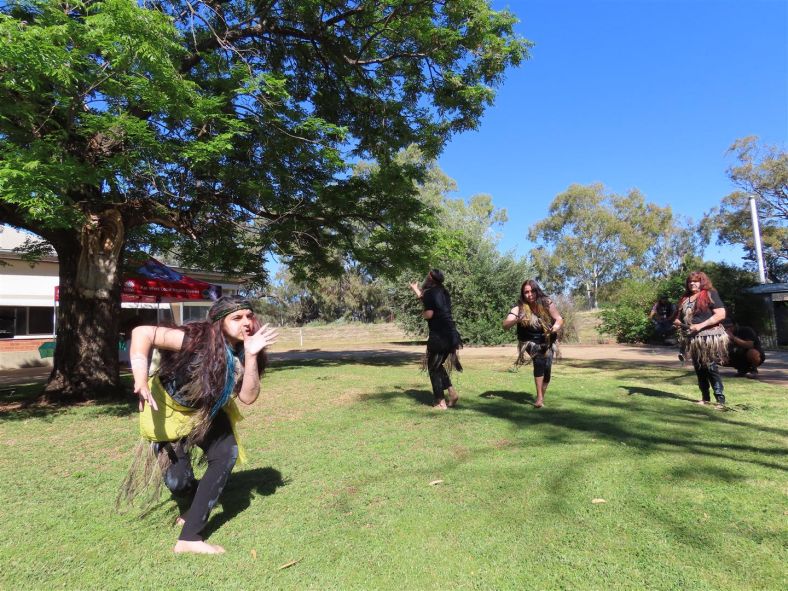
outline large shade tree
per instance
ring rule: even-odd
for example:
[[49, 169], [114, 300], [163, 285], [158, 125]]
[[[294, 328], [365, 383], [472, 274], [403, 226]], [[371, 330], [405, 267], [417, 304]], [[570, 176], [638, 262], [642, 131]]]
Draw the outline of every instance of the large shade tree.
[[[453, 133], [475, 128], [506, 68], [526, 58], [529, 43], [513, 33], [515, 19], [509, 12], [492, 10], [488, 0], [396, 0], [319, 2], [315, 0], [105, 1], [21, 0], [0, 6], [0, 221], [35, 232], [54, 246], [60, 261], [60, 303], [54, 368], [47, 388], [51, 396], [90, 397], [117, 390], [118, 368], [115, 344], [124, 251], [141, 246], [175, 249], [181, 261], [224, 270], [259, 273], [265, 254], [275, 252], [299, 272], [337, 269], [347, 256], [378, 272], [393, 272], [397, 261], [415, 257], [427, 210], [413, 193], [419, 167], [395, 161], [395, 152], [414, 142], [433, 157]], [[351, 175], [350, 165], [361, 158], [379, 163], [373, 174]], [[365, 227], [363, 244], [354, 240], [359, 225]]]

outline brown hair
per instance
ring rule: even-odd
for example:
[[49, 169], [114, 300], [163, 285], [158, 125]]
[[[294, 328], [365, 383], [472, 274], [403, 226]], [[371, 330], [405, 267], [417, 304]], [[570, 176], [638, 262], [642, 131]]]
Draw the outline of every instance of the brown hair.
[[520, 290], [518, 303], [521, 305], [525, 305], [527, 303], [523, 294], [524, 288], [529, 285], [536, 296], [535, 301], [537, 305], [546, 308], [548, 308], [551, 302], [539, 285], [535, 279], [528, 279], [522, 283]]

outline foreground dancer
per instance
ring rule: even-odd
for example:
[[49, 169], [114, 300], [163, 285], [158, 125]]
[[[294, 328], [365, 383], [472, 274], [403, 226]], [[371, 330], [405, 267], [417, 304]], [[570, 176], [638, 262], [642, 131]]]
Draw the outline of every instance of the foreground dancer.
[[[193, 497], [189, 509], [176, 521], [184, 526], [173, 551], [211, 554], [224, 553], [223, 547], [205, 542], [200, 535], [239, 456], [243, 459], [243, 450], [239, 448], [235, 424], [241, 418], [234, 397], [246, 404], [253, 404], [259, 396], [260, 379], [265, 367], [265, 348], [276, 341], [276, 332], [266, 326], [260, 327], [249, 302], [237, 297], [222, 297], [210, 308], [207, 321], [188, 324], [177, 328], [154, 326], [139, 326], [132, 331], [130, 358], [134, 379], [134, 392], [139, 396], [140, 428], [144, 440], [138, 449], [137, 459], [125, 481], [121, 495], [130, 501], [140, 489], [152, 483], [160, 486], [161, 478], [174, 495], [187, 499]], [[201, 447], [208, 468], [200, 481], [195, 480], [191, 460], [191, 451], [194, 446]], [[161, 363], [151, 379], [148, 374], [148, 358], [152, 348], [161, 349]]]
[[674, 322], [678, 328], [684, 331], [684, 352], [690, 355], [692, 360], [702, 398], [696, 403], [704, 405], [710, 403], [710, 388], [714, 393], [717, 409], [723, 409], [725, 404], [724, 387], [719, 371], [719, 365], [725, 363], [728, 351], [729, 338], [721, 323], [725, 319], [726, 313], [723, 302], [707, 276], [702, 272], [691, 272], [685, 281], [685, 292], [678, 302], [678, 317]]
[[[416, 296], [422, 300], [424, 310], [421, 316], [428, 321], [429, 332], [425, 364], [429, 374], [434, 398], [434, 407], [441, 409], [456, 406], [459, 396], [450, 379], [447, 368], [462, 371], [457, 352], [462, 345], [460, 336], [456, 328], [451, 311], [451, 298], [444, 286], [444, 276], [442, 272], [433, 268], [428, 274], [422, 286], [414, 282], [409, 285]], [[447, 390], [449, 395], [448, 403], [443, 393]]]
[[548, 298], [535, 280], [529, 279], [522, 283], [519, 303], [512, 308], [502, 323], [505, 330], [517, 325], [518, 357], [516, 365], [523, 365], [533, 360], [533, 373], [536, 390], [535, 408], [544, 407], [544, 396], [551, 379], [552, 360], [557, 346], [557, 336], [563, 324], [563, 319], [552, 300]]

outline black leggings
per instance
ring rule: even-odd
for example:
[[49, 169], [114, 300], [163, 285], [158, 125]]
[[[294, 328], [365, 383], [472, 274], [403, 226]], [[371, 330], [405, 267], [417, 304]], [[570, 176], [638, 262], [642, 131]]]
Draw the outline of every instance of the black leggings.
[[551, 378], [552, 358], [552, 352], [544, 355], [540, 354], [535, 355], [532, 359], [533, 367], [533, 375], [535, 378], [539, 377], [543, 377], [543, 384], [549, 384]]
[[444, 399], [444, 391], [453, 385], [446, 370], [444, 364], [451, 352], [438, 352], [428, 351], [427, 356], [427, 367], [432, 387], [435, 404]]
[[716, 401], [720, 404], [725, 404], [725, 400], [723, 384], [719, 371], [718, 364], [714, 363], [704, 365], [693, 359], [693, 364], [702, 398], [706, 402], [710, 401], [710, 387], [714, 393]]
[[207, 463], [207, 469], [202, 479], [197, 481], [194, 475], [189, 452], [185, 448], [185, 440], [160, 445], [158, 453], [167, 453], [172, 463], [164, 475], [164, 483], [175, 496], [183, 498], [194, 495], [188, 511], [182, 517], [186, 520], [178, 540], [191, 541], [202, 541], [200, 534], [207, 523], [210, 512], [215, 506], [238, 457], [238, 448], [229, 419], [221, 410], [216, 416], [205, 437], [199, 446], [204, 452]]

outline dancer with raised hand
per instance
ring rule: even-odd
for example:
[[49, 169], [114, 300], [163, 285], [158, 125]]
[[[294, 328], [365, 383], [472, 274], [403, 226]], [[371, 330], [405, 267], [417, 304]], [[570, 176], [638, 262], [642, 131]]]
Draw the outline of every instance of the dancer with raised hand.
[[[139, 326], [132, 331], [130, 358], [134, 379], [134, 391], [139, 398], [141, 442], [136, 457], [119, 497], [131, 501], [142, 488], [155, 483], [154, 499], [163, 481], [176, 497], [186, 498], [193, 497], [189, 509], [176, 521], [183, 526], [173, 552], [215, 554], [225, 552], [222, 547], [204, 542], [201, 534], [238, 458], [245, 459], [239, 443], [235, 424], [241, 418], [235, 398], [248, 405], [257, 401], [266, 361], [265, 349], [276, 341], [277, 333], [267, 325], [260, 327], [249, 302], [239, 297], [222, 297], [210, 308], [207, 321], [187, 324], [179, 327]], [[195, 480], [190, 453], [195, 446], [202, 449], [207, 468], [201, 480]], [[161, 350], [161, 363], [149, 379], [149, 354], [153, 348]]]
[[724, 387], [718, 368], [727, 361], [729, 338], [727, 332], [721, 324], [726, 316], [724, 305], [718, 293], [704, 272], [690, 272], [685, 282], [685, 291], [678, 303], [678, 316], [673, 323], [683, 332], [684, 352], [689, 354], [692, 360], [702, 398], [696, 403], [704, 405], [710, 403], [710, 388], [714, 393], [717, 409], [723, 410], [725, 405]]
[[[459, 396], [450, 379], [449, 372], [453, 369], [462, 372], [457, 352], [462, 345], [461, 338], [456, 328], [452, 315], [450, 294], [444, 286], [444, 275], [439, 269], [431, 269], [421, 287], [415, 281], [409, 285], [417, 297], [422, 300], [423, 308], [422, 317], [427, 320], [429, 331], [425, 361], [425, 366], [429, 374], [434, 398], [434, 407], [442, 409], [456, 406]], [[448, 391], [448, 403], [443, 391]]]
[[544, 397], [551, 379], [552, 360], [557, 349], [558, 334], [563, 325], [563, 319], [552, 300], [547, 296], [535, 280], [529, 279], [522, 284], [518, 303], [512, 308], [503, 321], [503, 328], [508, 329], [516, 325], [518, 341], [518, 358], [516, 362], [518, 366], [533, 362], [533, 373], [536, 390], [535, 408], [544, 407]]

